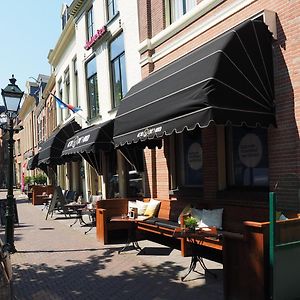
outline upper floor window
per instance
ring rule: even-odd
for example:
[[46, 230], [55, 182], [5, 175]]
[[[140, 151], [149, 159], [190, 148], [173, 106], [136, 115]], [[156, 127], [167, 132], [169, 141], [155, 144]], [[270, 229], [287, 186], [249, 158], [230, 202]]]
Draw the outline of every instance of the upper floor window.
[[87, 40], [90, 40], [94, 33], [94, 29], [93, 16], [93, 7], [91, 7], [87, 12]]
[[169, 0], [170, 14], [170, 19], [171, 23], [175, 22], [177, 20], [197, 5], [197, 0]]
[[99, 105], [98, 92], [97, 73], [96, 62], [96, 58], [92, 58], [86, 65], [86, 70], [87, 90], [87, 94], [89, 114], [89, 118], [94, 118], [99, 115]]
[[228, 185], [236, 187], [267, 187], [269, 182], [268, 165], [267, 129], [259, 128], [233, 127], [227, 129], [226, 141], [227, 147], [227, 171]]
[[127, 84], [126, 71], [125, 60], [124, 39], [123, 34], [120, 34], [117, 38], [112, 41], [110, 45], [110, 59], [112, 75], [113, 102], [113, 107], [118, 106], [121, 100], [127, 92]]
[[118, 10], [118, 0], [107, 0], [107, 4], [108, 16], [108, 20], [110, 20], [117, 14]]
[[[58, 83], [58, 97], [59, 99], [63, 99], [63, 92], [62, 79], [60, 79]], [[58, 112], [59, 116], [59, 120], [60, 122], [63, 118], [63, 113], [61, 108], [60, 107]]]
[[69, 14], [68, 7], [66, 4], [65, 6], [61, 16], [62, 28], [63, 31], [69, 18]]
[[[66, 103], [69, 103], [70, 101], [70, 79], [69, 68], [65, 71], [64, 75], [65, 89], [65, 97]], [[70, 111], [68, 108], [67, 113], [67, 115], [70, 115]]]
[[73, 61], [73, 65], [74, 79], [74, 97], [73, 102], [75, 107], [79, 106], [78, 105], [78, 70], [77, 61], [77, 57], [75, 57]]

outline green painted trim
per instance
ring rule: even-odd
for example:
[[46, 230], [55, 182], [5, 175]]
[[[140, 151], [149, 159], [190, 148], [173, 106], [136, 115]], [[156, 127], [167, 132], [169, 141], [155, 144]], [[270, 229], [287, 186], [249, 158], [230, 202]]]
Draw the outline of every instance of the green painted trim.
[[274, 276], [273, 274], [274, 270], [275, 258], [274, 251], [275, 253], [275, 241], [276, 227], [275, 229], [276, 221], [276, 196], [274, 192], [270, 192], [269, 195], [269, 219], [270, 223], [269, 230], [269, 258], [270, 278], [270, 289], [269, 291], [270, 295], [270, 299], [273, 299], [273, 286], [274, 282], [273, 281]]

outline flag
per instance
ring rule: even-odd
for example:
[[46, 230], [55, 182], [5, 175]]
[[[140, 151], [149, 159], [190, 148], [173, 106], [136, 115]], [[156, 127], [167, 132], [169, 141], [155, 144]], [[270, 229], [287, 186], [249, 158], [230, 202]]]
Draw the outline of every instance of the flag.
[[65, 108], [69, 109], [74, 113], [79, 112], [77, 111], [83, 110], [79, 107], [74, 107], [73, 105], [65, 103], [59, 98], [53, 94], [51, 93], [50, 93], [55, 99], [58, 105], [61, 109], [65, 109]]

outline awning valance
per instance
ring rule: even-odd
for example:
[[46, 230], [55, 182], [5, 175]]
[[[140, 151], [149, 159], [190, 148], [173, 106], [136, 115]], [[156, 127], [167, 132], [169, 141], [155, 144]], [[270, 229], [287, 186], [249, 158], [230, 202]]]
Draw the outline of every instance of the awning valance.
[[38, 166], [43, 165], [57, 165], [63, 163], [63, 161], [61, 157], [62, 151], [68, 138], [74, 135], [75, 132], [81, 128], [81, 127], [74, 119], [65, 125], [57, 130], [42, 144], [40, 149], [38, 153], [39, 155]]
[[208, 43], [152, 74], [132, 88], [120, 104], [115, 120], [114, 135], [114, 141], [116, 146], [134, 143], [181, 132], [185, 129], [192, 130], [197, 126], [206, 128], [211, 122], [224, 125], [228, 124], [267, 127], [275, 124], [275, 116], [273, 84], [272, 37], [266, 25], [261, 20], [248, 20], [218, 37]]
[[[102, 158], [103, 152], [109, 152], [114, 151], [113, 135], [114, 127], [114, 119], [95, 125], [93, 125], [78, 131], [70, 138], [66, 141], [65, 146], [62, 152], [62, 160], [65, 162], [76, 161], [81, 160], [81, 158], [85, 159], [96, 171], [99, 175], [102, 174]], [[139, 171], [143, 170], [143, 154], [141, 149], [135, 149], [131, 147], [121, 147], [120, 150], [127, 161], [134, 166]]]
[[64, 157], [70, 155], [85, 153], [96, 152], [96, 150], [110, 151], [114, 148], [112, 139], [113, 135], [114, 121], [110, 120], [103, 123], [87, 127], [78, 131], [71, 137], [66, 141], [62, 154]]

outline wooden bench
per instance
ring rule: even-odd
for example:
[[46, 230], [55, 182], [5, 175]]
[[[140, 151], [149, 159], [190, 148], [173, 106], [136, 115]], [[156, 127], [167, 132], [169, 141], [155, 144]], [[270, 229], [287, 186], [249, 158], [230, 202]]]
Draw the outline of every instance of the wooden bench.
[[[231, 236], [224, 236], [223, 245], [223, 265], [224, 293], [225, 299], [242, 299], [247, 300], [256, 299], [260, 300], [269, 299], [269, 240], [269, 222], [261, 222], [245, 221], [243, 224], [243, 235], [239, 238], [234, 238]], [[296, 213], [291, 212], [285, 214], [290, 217], [296, 216], [296, 218], [276, 222], [277, 230], [277, 243], [285, 243], [300, 240], [300, 216]]]
[[113, 231], [127, 229], [128, 227], [128, 223], [116, 222], [110, 222], [111, 217], [116, 216], [120, 216], [128, 213], [128, 201], [134, 200], [130, 198], [110, 198], [112, 199], [101, 200], [97, 201], [96, 208], [96, 235], [98, 240], [105, 245], [110, 242], [110, 236]]

